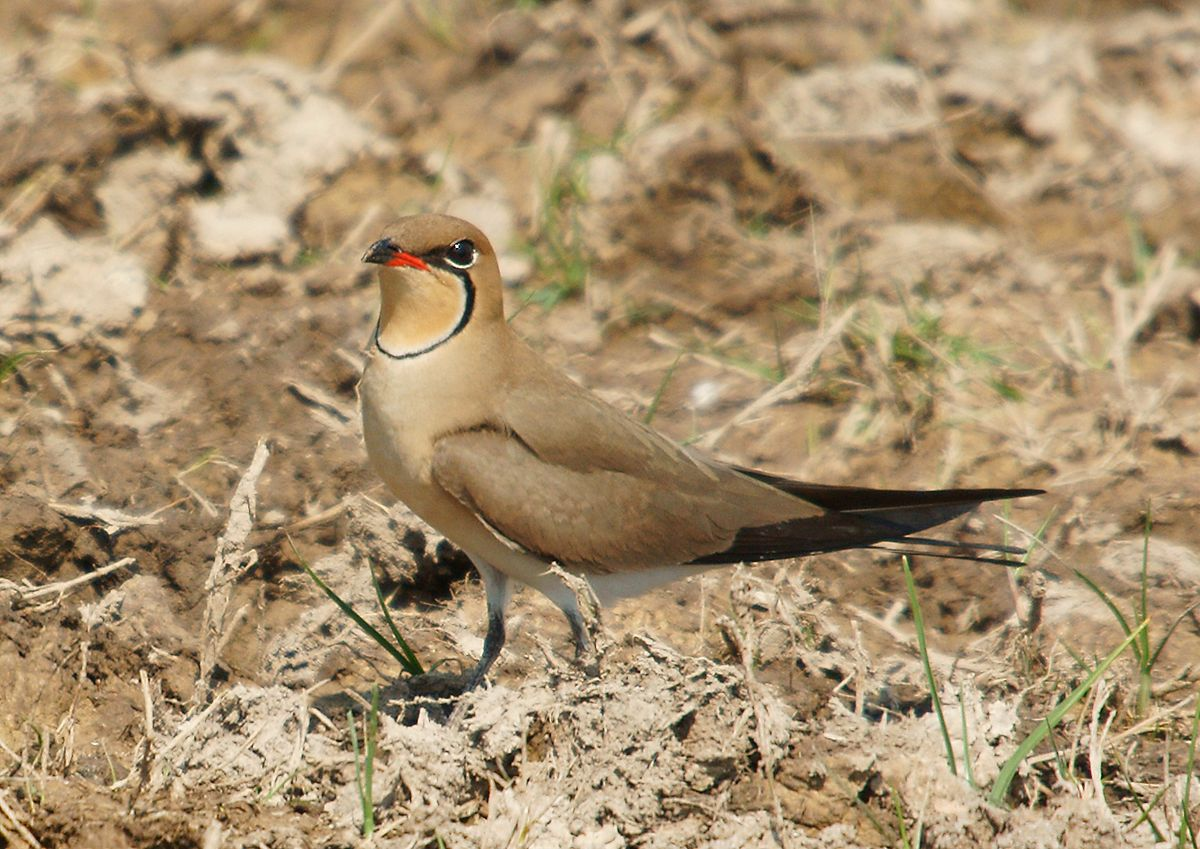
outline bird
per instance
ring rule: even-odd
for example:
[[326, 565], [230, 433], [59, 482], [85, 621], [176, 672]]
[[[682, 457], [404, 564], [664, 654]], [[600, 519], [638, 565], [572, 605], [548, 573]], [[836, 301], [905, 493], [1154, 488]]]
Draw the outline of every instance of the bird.
[[400, 219], [364, 252], [362, 262], [378, 266], [380, 306], [358, 390], [365, 447], [370, 465], [399, 500], [467, 555], [482, 578], [487, 604], [487, 623], [481, 658], [467, 676], [466, 690], [484, 683], [505, 642], [505, 612], [516, 582], [539, 590], [567, 616], [578, 657], [589, 649], [583, 614], [566, 574], [585, 578], [601, 606], [725, 564], [755, 563], [899, 542], [916, 551], [946, 545], [959, 560], [997, 560], [982, 554], [1020, 552], [1012, 547], [934, 540], [917, 535], [990, 501], [1041, 494], [1036, 488], [915, 491], [815, 484], [718, 461], [678, 444], [606, 402], [543, 359], [512, 330], [505, 317], [502, 282], [496, 254], [484, 233], [466, 221], [442, 214], [420, 214]]

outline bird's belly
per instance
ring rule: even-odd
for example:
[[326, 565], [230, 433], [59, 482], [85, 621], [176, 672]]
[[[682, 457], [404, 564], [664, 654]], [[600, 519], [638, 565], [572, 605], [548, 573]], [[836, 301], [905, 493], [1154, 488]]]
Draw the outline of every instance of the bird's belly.
[[637, 596], [679, 580], [700, 574], [718, 567], [713, 564], [675, 564], [671, 565], [655, 566], [632, 571], [585, 575], [601, 604], [607, 606], [618, 600]]
[[385, 482], [395, 495], [411, 506], [413, 500], [419, 498], [420, 488], [429, 486], [429, 466], [432, 452], [429, 439], [422, 439], [418, 428], [412, 426], [407, 416], [399, 416], [388, 407], [400, 406], [389, 400], [379, 399], [364, 391], [361, 398], [361, 409], [364, 441], [370, 465]]

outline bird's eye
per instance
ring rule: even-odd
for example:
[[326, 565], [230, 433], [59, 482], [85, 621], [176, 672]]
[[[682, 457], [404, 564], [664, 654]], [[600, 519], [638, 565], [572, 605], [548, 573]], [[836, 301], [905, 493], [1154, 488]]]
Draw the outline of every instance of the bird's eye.
[[474, 265], [478, 257], [478, 252], [473, 242], [467, 239], [462, 239], [454, 243], [447, 248], [444, 255], [446, 261], [451, 265], [460, 269], [467, 269]]

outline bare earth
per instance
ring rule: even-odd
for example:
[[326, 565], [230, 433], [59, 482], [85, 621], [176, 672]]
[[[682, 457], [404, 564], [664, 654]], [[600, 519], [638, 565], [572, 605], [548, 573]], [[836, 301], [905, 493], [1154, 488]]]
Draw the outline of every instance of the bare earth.
[[[0, 847], [695, 847], [1059, 847], [1197, 845], [1181, 822], [1200, 823], [1200, 771], [1189, 781], [1200, 646], [1200, 120], [1200, 13], [1184, 2], [639, 2], [228, 0], [5, 0], [0, 22]], [[456, 698], [455, 677], [481, 650], [484, 600], [465, 558], [392, 501], [364, 463], [354, 391], [377, 300], [371, 271], [356, 260], [396, 215], [446, 210], [479, 223], [501, 250], [514, 326], [551, 360], [625, 410], [729, 460], [820, 482], [909, 487], [1040, 486], [1048, 496], [984, 509], [944, 533], [1036, 546], [1023, 571], [923, 558], [912, 563], [959, 776], [952, 776], [922, 668], [899, 560], [868, 551], [710, 574], [604, 612], [611, 643], [596, 681], [572, 666], [566, 624], [544, 599], [521, 595], [492, 688]], [[1003, 761], [1124, 634], [1079, 570], [1136, 623], [1144, 562], [1151, 649], [1178, 623], [1152, 668], [1150, 698], [1139, 714], [1135, 657], [1127, 651], [1024, 763], [1002, 809], [984, 801]], [[378, 624], [367, 564], [376, 564], [398, 625], [434, 674], [410, 681], [302, 572], [302, 559]], [[384, 686], [373, 787], [376, 832], [365, 841], [347, 710], [361, 740], [371, 685]]]

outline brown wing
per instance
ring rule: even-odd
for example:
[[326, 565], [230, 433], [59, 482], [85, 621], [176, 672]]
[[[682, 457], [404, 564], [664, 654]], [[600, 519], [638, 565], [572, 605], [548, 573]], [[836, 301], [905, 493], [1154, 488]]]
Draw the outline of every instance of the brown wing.
[[[497, 425], [441, 437], [434, 451], [434, 479], [494, 529], [520, 547], [565, 565], [587, 565], [592, 571], [609, 572], [676, 563], [717, 563], [777, 559], [896, 540], [944, 521], [987, 499], [1029, 494], [1025, 491], [988, 490], [923, 493], [822, 487], [714, 463], [681, 448], [544, 365], [522, 346], [516, 353], [520, 384], [508, 387]], [[919, 546], [933, 541], [911, 540]]]
[[547, 366], [521, 344], [514, 353], [514, 373], [522, 375], [519, 384], [508, 387], [494, 427], [443, 436], [435, 448], [433, 474], [440, 485], [476, 512], [481, 519], [517, 545], [564, 564], [586, 564], [593, 570], [612, 571], [685, 562], [729, 548], [741, 528], [824, 514], [823, 510], [725, 467], [699, 458], [626, 415]]
[[727, 469], [694, 455], [640, 422], [632, 418], [548, 366], [522, 344], [513, 351], [521, 381], [508, 388], [501, 411], [504, 426], [511, 430], [543, 460], [581, 471], [604, 469], [645, 477], [656, 477], [679, 487], [714, 486], [720, 478], [729, 476]]
[[513, 435], [490, 430], [479, 430], [443, 437], [434, 451], [433, 473], [436, 481], [499, 533], [522, 548], [565, 565], [585, 565], [594, 571], [608, 572], [640, 567], [685, 562], [729, 547], [739, 528], [734, 512], [718, 498], [679, 490], [645, 477], [607, 469], [580, 470], [544, 461]]

